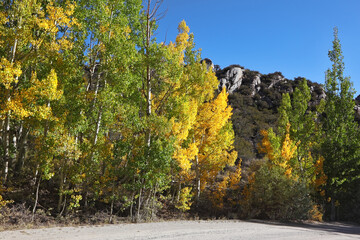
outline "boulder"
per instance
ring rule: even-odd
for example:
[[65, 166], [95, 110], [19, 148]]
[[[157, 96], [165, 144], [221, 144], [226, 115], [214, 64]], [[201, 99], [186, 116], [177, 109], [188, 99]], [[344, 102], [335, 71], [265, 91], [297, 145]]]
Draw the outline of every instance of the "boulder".
[[260, 91], [260, 86], [259, 86], [261, 82], [261, 74], [257, 74], [257, 76], [256, 74], [250, 86], [252, 90], [251, 96], [253, 97], [255, 94], [256, 93]]
[[215, 74], [218, 76], [219, 82], [219, 91], [221, 91], [223, 87], [226, 87], [227, 91], [231, 94], [232, 93], [241, 87], [243, 74], [243, 70], [240, 66], [236, 65], [232, 65], [222, 70], [220, 70]]

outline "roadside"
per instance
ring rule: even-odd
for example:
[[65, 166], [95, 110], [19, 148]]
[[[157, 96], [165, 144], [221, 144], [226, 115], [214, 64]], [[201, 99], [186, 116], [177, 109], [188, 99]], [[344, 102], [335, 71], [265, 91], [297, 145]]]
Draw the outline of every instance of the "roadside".
[[260, 240], [285, 239], [299, 240], [308, 239], [320, 239], [333, 240], [360, 239], [360, 226], [341, 223], [315, 223], [293, 224], [285, 224], [276, 222], [256, 221], [224, 220], [214, 220], [212, 221], [177, 221], [131, 224], [118, 224], [98, 226], [60, 227], [37, 229], [30, 229], [0, 232], [0, 239], [43, 240], [55, 240], [59, 239], [66, 240], [98, 240], [149, 239], [185, 239], [198, 240], [237, 239], [262, 239]]

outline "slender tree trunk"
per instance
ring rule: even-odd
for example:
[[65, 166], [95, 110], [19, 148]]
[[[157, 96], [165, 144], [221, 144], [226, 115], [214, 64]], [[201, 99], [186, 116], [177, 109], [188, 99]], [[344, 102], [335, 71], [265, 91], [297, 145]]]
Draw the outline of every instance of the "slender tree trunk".
[[66, 196], [65, 196], [62, 209], [60, 213], [59, 212], [59, 216], [62, 216], [65, 210], [66, 206], [67, 199]]
[[151, 214], [151, 218], [153, 219], [155, 215], [155, 202], [156, 198], [157, 186], [158, 184], [156, 183], [154, 187], [154, 189], [152, 199]]
[[[150, 60], [149, 62], [150, 56], [150, 47], [151, 31], [150, 20], [151, 22], [150, 10], [151, 0], [148, 0], [148, 2], [146, 14], [146, 38], [145, 53], [147, 61], [146, 72], [146, 103], [147, 101], [146, 110], [146, 117], [150, 117], [152, 113], [152, 96], [151, 75]], [[151, 131], [149, 127], [146, 132], [145, 144], [149, 149], [151, 145]]]
[[179, 186], [177, 194], [177, 202], [181, 201], [180, 200], [181, 191], [182, 187], [180, 179], [179, 180]]
[[130, 216], [132, 223], [134, 221], [133, 212], [134, 198], [135, 193], [133, 191], [131, 198], [130, 212]]
[[[195, 155], [195, 173], [196, 189], [196, 194], [195, 199], [197, 205], [198, 203], [198, 202], [200, 195], [201, 188], [200, 173], [200, 169], [198, 155], [199, 154]], [[195, 136], [193, 139], [193, 143], [195, 143]]]
[[[102, 115], [102, 111], [101, 108], [100, 108], [97, 119], [95, 133], [93, 141], [93, 148], [94, 148], [97, 143], [99, 131], [100, 129]], [[83, 186], [84, 204], [85, 208], [89, 207], [88, 206], [88, 185], [87, 181], [84, 181]], [[93, 159], [94, 157], [94, 153], [96, 152], [92, 148], [90, 156], [90, 162], [87, 164], [92, 164]]]
[[14, 63], [15, 59], [17, 46], [18, 42], [18, 39], [15, 39], [12, 53], [11, 63]]
[[20, 136], [19, 142], [17, 146], [17, 151], [18, 153], [15, 167], [15, 171], [16, 173], [20, 173], [24, 164], [27, 148], [27, 138], [30, 131], [30, 129], [25, 129], [27, 130], [23, 130], [21, 135]]
[[199, 165], [198, 155], [196, 155], [195, 158], [195, 169], [196, 167], [195, 171], [196, 177], [195, 176], [196, 184], [196, 199], [195, 197], [196, 202], [199, 200], [201, 188], [200, 174]]
[[[3, 180], [3, 184], [6, 184], [8, 176], [9, 167], [10, 155], [10, 112], [9, 110], [6, 116], [5, 121], [4, 138], [3, 136], [4, 142], [4, 167]], [[10, 101], [10, 97], [9, 96], [8, 101]]]
[[20, 153], [20, 148], [19, 146], [22, 140], [24, 127], [23, 126], [23, 121], [21, 121], [20, 126], [18, 130], [18, 132], [17, 130], [15, 135], [14, 133], [13, 140], [13, 145], [15, 150], [14, 157], [15, 162], [15, 166], [17, 165], [18, 157], [18, 156]]
[[102, 114], [102, 110], [100, 107], [100, 110], [98, 114], [98, 117], [96, 125], [96, 129], [94, 138], [93, 145], [94, 147], [97, 144], [98, 136], [101, 124]]
[[140, 220], [140, 214], [141, 206], [142, 190], [142, 186], [139, 191], [138, 203], [137, 210], [136, 218], [136, 222], [139, 222]]
[[60, 212], [63, 200], [63, 196], [64, 184], [64, 166], [60, 168], [60, 173], [59, 190], [59, 198], [58, 202], [57, 211]]
[[111, 201], [110, 212], [109, 223], [112, 223], [113, 213], [114, 203], [114, 199], [113, 197]]
[[32, 222], [34, 221], [35, 217], [36, 209], [38, 204], [39, 194], [39, 190], [41, 181], [41, 177], [39, 177], [38, 183], [37, 185], [35, 197], [35, 201], [34, 206], [32, 212]]
[[[9, 170], [9, 165], [11, 165], [10, 152], [10, 113], [11, 115], [10, 110], [9, 110], [6, 115], [5, 121], [4, 140], [4, 145], [5, 143], [4, 150], [4, 167], [3, 180], [3, 184], [6, 184], [8, 176]], [[15, 59], [18, 41], [17, 37], [14, 42], [13, 48], [11, 54], [11, 63], [14, 63]], [[11, 100], [11, 96], [9, 91], [8, 93], [7, 100], [8, 104]], [[19, 27], [21, 23], [21, 17], [19, 21]]]
[[113, 213], [114, 204], [115, 192], [115, 181], [113, 181], [112, 186], [112, 197], [111, 201], [110, 214], [109, 223], [112, 223]]

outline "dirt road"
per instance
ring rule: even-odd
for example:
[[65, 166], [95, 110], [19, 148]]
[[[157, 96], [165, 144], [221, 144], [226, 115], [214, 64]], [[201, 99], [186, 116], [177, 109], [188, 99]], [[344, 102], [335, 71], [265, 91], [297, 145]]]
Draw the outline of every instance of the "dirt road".
[[286, 239], [299, 240], [320, 239], [333, 240], [360, 239], [360, 227], [351, 225], [318, 223], [314, 224], [284, 224], [252, 221], [222, 220], [214, 221], [180, 221], [151, 223], [107, 225], [100, 226], [61, 227], [42, 229], [37, 229], [10, 231], [0, 232], [0, 239], [13, 240], [11, 239], [22, 240], [100, 240], [147, 239], [180, 239], [203, 240], [234, 239], [238, 240], [247, 239], [273, 240]]

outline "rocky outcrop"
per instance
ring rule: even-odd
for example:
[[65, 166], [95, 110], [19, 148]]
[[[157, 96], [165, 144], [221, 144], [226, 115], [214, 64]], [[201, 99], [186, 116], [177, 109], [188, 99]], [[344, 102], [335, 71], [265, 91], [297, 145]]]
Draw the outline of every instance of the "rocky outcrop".
[[228, 67], [223, 69], [216, 72], [216, 74], [219, 80], [219, 90], [222, 90], [224, 86], [230, 94], [241, 87], [243, 75], [243, 70], [241, 66], [237, 65], [232, 65]]
[[[236, 92], [255, 98], [262, 98], [269, 106], [276, 106], [273, 101], [274, 100], [270, 95], [280, 95], [284, 93], [292, 93], [299, 82], [302, 78], [300, 77], [293, 80], [286, 79], [281, 72], [276, 72], [268, 74], [262, 74], [256, 71], [252, 71], [239, 65], [232, 65], [222, 69], [217, 66], [214, 70], [219, 81], [219, 90], [220, 92], [224, 86], [230, 95]], [[326, 97], [323, 87], [319, 84], [308, 81], [308, 84], [311, 90], [312, 96], [312, 100], [311, 105], [315, 106], [323, 99]], [[203, 59], [209, 65], [214, 66], [210, 59]]]
[[251, 94], [252, 98], [254, 96], [256, 92], [259, 92], [260, 88], [261, 78], [260, 80], [261, 74], [257, 73], [259, 74], [256, 74], [250, 86], [252, 91]]
[[201, 60], [200, 63], [202, 64], [204, 61], [207, 67], [207, 70], [211, 70], [214, 71], [214, 65], [212, 61], [213, 60], [210, 60], [209, 58], [205, 58]]
[[[256, 71], [249, 70], [239, 65], [232, 65], [223, 69], [216, 65], [209, 59], [203, 59], [209, 68], [214, 70], [219, 81], [219, 91], [225, 86], [229, 94], [229, 103], [233, 110], [232, 123], [235, 134], [234, 146], [240, 159], [241, 157], [245, 166], [250, 160], [263, 157], [258, 151], [258, 144], [262, 139], [261, 130], [271, 127], [276, 128], [279, 115], [278, 109], [282, 100], [282, 94], [287, 93], [292, 97], [292, 94], [304, 78], [300, 77], [291, 80], [284, 77], [281, 72], [276, 72], [268, 74], [262, 74]], [[321, 100], [326, 98], [324, 87], [320, 84], [308, 80], [307, 83], [310, 89], [311, 95], [311, 99], [309, 105], [309, 109], [313, 110], [317, 107]], [[355, 100], [355, 105], [354, 109], [355, 115], [355, 119], [360, 123], [360, 94]]]
[[271, 88], [276, 84], [282, 81], [286, 81], [284, 77], [283, 77], [281, 73], [280, 74], [276, 74], [276, 72], [272, 78], [271, 77], [271, 82], [269, 86], [268, 85], [269, 90]]
[[[239, 65], [232, 65], [223, 69], [215, 64], [214, 70], [219, 81], [219, 90], [226, 88], [229, 94], [229, 103], [233, 109], [232, 122], [235, 134], [235, 139], [234, 146], [240, 158], [242, 158], [244, 163], [251, 159], [261, 157], [261, 153], [258, 152], [257, 147], [262, 138], [260, 133], [262, 129], [266, 129], [270, 127], [276, 127], [278, 118], [278, 108], [281, 104], [282, 94], [287, 93], [291, 95], [303, 79], [301, 77], [291, 80], [284, 77], [281, 72], [276, 72], [268, 74], [262, 74], [256, 71], [249, 70]], [[311, 92], [311, 101], [309, 105], [309, 109], [314, 109], [321, 100], [325, 98], [325, 93], [323, 87], [319, 84], [309, 81], [308, 82]], [[360, 111], [360, 107], [357, 109]]]

